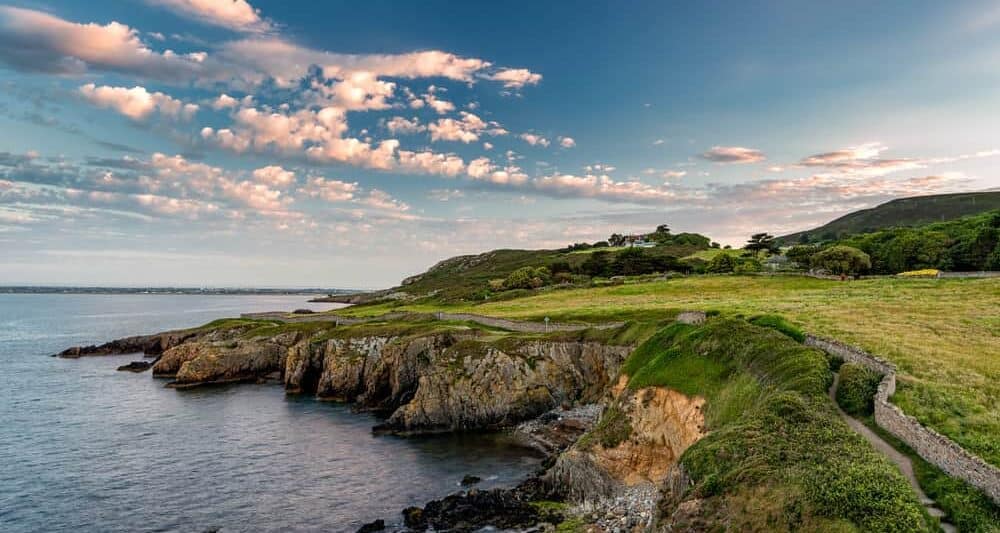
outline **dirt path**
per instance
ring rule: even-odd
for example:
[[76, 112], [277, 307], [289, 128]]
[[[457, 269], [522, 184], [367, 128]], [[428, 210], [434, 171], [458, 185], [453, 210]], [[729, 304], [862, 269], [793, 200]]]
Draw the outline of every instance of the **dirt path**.
[[[438, 312], [425, 314], [430, 318], [447, 321], [469, 321], [492, 327], [513, 331], [531, 333], [542, 333], [558, 331], [577, 331], [591, 328], [598, 329], [609, 329], [622, 326], [625, 322], [617, 322], [601, 324], [568, 324], [552, 322], [547, 323], [512, 320], [467, 313], [452, 313]], [[332, 322], [338, 325], [352, 325], [377, 321], [389, 321], [416, 314], [414, 313], [395, 312], [378, 316], [363, 318], [355, 318], [343, 317], [333, 314], [321, 313], [313, 313], [296, 315], [280, 311], [251, 313], [240, 314], [242, 318], [272, 320], [284, 322], [313, 322], [317, 321]]]
[[834, 374], [834, 381], [829, 390], [829, 396], [839, 414], [852, 429], [872, 444], [874, 448], [887, 457], [897, 466], [907, 480], [930, 515], [939, 518], [941, 529], [947, 533], [957, 533], [957, 528], [943, 519], [945, 515], [944, 511], [937, 507], [936, 502], [927, 496], [923, 491], [914, 473], [912, 462], [909, 457], [901, 453], [860, 421], [852, 417], [842, 410], [836, 400], [836, 394], [839, 384], [839, 372]]

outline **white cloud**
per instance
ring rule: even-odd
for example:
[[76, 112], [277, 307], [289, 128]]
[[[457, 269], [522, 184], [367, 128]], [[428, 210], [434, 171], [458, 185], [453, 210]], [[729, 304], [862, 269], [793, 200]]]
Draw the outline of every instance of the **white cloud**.
[[345, 79], [354, 73], [367, 72], [378, 78], [383, 77], [406, 78], [410, 79], [440, 77], [457, 81], [472, 82], [474, 74], [490, 65], [488, 61], [476, 58], [463, 58], [451, 53], [435, 50], [398, 54], [340, 54], [304, 47], [278, 37], [253, 37], [224, 43], [216, 54], [223, 63], [217, 66], [224, 73], [241, 78], [247, 83], [255, 84], [272, 77], [280, 87], [290, 87], [305, 77], [312, 65], [318, 66], [326, 79]]
[[255, 180], [270, 186], [281, 188], [285, 188], [295, 183], [295, 173], [291, 171], [287, 170], [280, 166], [270, 165], [254, 170], [252, 174]]
[[606, 201], [623, 202], [642, 204], [659, 204], [677, 198], [677, 193], [663, 186], [657, 187], [648, 185], [639, 181], [617, 181], [606, 175], [595, 175], [591, 174], [580, 176], [565, 174], [554, 174], [534, 179], [533, 186], [539, 190], [557, 196], [588, 198]]
[[487, 79], [501, 82], [505, 88], [512, 89], [520, 89], [527, 85], [536, 85], [541, 81], [542, 77], [540, 74], [534, 73], [527, 69], [520, 69], [506, 68], [485, 76], [483, 76]]
[[430, 199], [442, 202], [447, 202], [456, 199], [464, 198], [465, 196], [464, 191], [457, 189], [433, 189], [427, 192], [427, 197]]
[[333, 105], [352, 111], [381, 110], [391, 107], [388, 101], [394, 94], [396, 83], [379, 80], [374, 73], [365, 71], [358, 71], [346, 74], [342, 80], [328, 85], [321, 80], [313, 80], [311, 90], [317, 104], [322, 106]]
[[559, 137], [559, 144], [564, 148], [572, 148], [576, 146], [576, 143], [574, 139], [570, 137]]
[[428, 151], [417, 152], [402, 150], [398, 151], [398, 168], [404, 171], [428, 174], [435, 174], [452, 177], [462, 174], [465, 170], [466, 166], [463, 159], [453, 154], [445, 154]]
[[652, 168], [648, 168], [643, 170], [643, 174], [660, 177], [667, 180], [674, 179], [678, 179], [683, 177], [687, 175], [687, 171], [669, 170], [659, 170]]
[[431, 136], [431, 141], [459, 141], [468, 144], [468, 143], [478, 141], [480, 135], [487, 126], [485, 122], [477, 116], [471, 113], [462, 111], [460, 120], [449, 118], [440, 119], [428, 126]]
[[44, 12], [0, 5], [0, 61], [18, 70], [70, 74], [83, 73], [90, 68], [134, 74], [165, 81], [188, 81], [204, 71], [203, 63], [206, 58], [205, 53], [178, 54], [168, 50], [161, 53], [148, 48], [140, 39], [137, 31], [124, 24], [113, 22], [103, 25], [94, 23], [82, 24], [67, 21]]
[[441, 115], [446, 114], [455, 110], [455, 105], [451, 102], [439, 98], [433, 93], [429, 93], [418, 97], [414, 96], [409, 102], [411, 108], [418, 109], [427, 106], [434, 110], [437, 114]]
[[377, 209], [387, 211], [404, 212], [410, 209], [409, 205], [394, 198], [384, 191], [377, 189], [371, 189], [365, 198], [359, 200], [359, 203]]
[[193, 20], [227, 28], [232, 30], [257, 32], [270, 30], [270, 24], [261, 18], [258, 10], [253, 7], [245, 0], [147, 0], [148, 2], [166, 7], [180, 14]]
[[155, 112], [173, 119], [190, 120], [198, 110], [197, 104], [186, 103], [160, 92], [149, 93], [144, 87], [136, 86], [131, 88], [104, 86], [96, 86], [92, 83], [81, 86], [78, 90], [83, 97], [95, 105], [100, 107], [112, 109], [134, 120], [142, 120]]
[[536, 134], [530, 133], [524, 133], [520, 135], [520, 138], [529, 144], [533, 146], [541, 146], [546, 147], [550, 145], [549, 140], [542, 136]]
[[353, 199], [359, 188], [356, 182], [350, 183], [339, 180], [326, 179], [321, 177], [315, 177], [308, 180], [307, 185], [300, 191], [308, 196], [322, 199], [329, 202], [345, 202]]
[[753, 163], [765, 160], [766, 158], [765, 154], [759, 150], [755, 149], [736, 146], [715, 146], [700, 155], [701, 158], [714, 162], [728, 164], [738, 164]]
[[426, 126], [420, 123], [419, 119], [416, 117], [409, 119], [399, 116], [395, 116], [385, 122], [385, 126], [391, 134], [396, 135], [400, 134], [405, 135], [418, 133], [426, 130]]

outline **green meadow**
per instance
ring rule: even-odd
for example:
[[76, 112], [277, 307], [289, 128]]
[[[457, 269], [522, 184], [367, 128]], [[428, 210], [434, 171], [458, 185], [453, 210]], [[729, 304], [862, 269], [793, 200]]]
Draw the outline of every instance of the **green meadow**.
[[537, 291], [516, 299], [462, 305], [428, 303], [371, 305], [341, 310], [343, 314], [356, 316], [375, 315], [391, 310], [432, 311], [442, 309], [518, 319], [599, 322], [625, 320], [656, 322], [670, 319], [680, 310], [703, 310], [750, 317], [763, 314], [778, 314], [807, 332], [855, 344], [898, 365], [900, 373], [897, 394], [892, 398], [903, 410], [992, 463], [1000, 466], [1000, 279], [911, 279], [881, 278], [843, 282], [799, 276], [722, 276], [685, 276], [664, 281], [633, 283], [603, 287]]

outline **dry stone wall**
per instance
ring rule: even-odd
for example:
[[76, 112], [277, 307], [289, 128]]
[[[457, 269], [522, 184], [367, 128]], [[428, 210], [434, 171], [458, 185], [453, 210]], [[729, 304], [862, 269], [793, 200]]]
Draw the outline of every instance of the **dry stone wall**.
[[889, 400], [896, 390], [896, 368], [892, 363], [872, 355], [859, 348], [836, 341], [807, 334], [805, 344], [818, 348], [835, 357], [867, 367], [883, 375], [874, 400], [874, 417], [878, 425], [904, 442], [924, 459], [940, 468], [951, 476], [961, 479], [983, 491], [995, 502], [1000, 503], [1000, 470], [979, 457], [972, 454], [948, 438], [921, 424], [914, 417], [907, 415]]

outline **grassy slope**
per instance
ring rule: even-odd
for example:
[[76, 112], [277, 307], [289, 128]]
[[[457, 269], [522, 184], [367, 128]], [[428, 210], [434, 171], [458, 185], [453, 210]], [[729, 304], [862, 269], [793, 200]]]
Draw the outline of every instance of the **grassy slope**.
[[[575, 268], [585, 261], [589, 255], [598, 251], [606, 251], [612, 255], [628, 248], [597, 248], [583, 251], [568, 252], [556, 250], [496, 250], [479, 255], [461, 256], [449, 259], [436, 265], [423, 274], [413, 277], [411, 282], [398, 288], [414, 296], [424, 296], [433, 294], [436, 301], [452, 302], [474, 300], [477, 294], [486, 288], [490, 280], [504, 278], [518, 268], [529, 266], [533, 267], [548, 266], [555, 262], [564, 261]], [[680, 258], [696, 252], [703, 248], [689, 245], [675, 246], [669, 245], [643, 249], [645, 253], [652, 255], [668, 255]]]
[[926, 223], [953, 219], [994, 209], [1000, 209], [1000, 191], [936, 195], [897, 199], [872, 208], [853, 212], [817, 228], [780, 237], [779, 241], [784, 244], [794, 244], [799, 242], [804, 234], [809, 241], [820, 239], [830, 240], [851, 234], [863, 233], [903, 226], [914, 226]]
[[[899, 387], [893, 401], [925, 424], [945, 434], [992, 463], [1000, 466], [1000, 279], [966, 280], [908, 280], [889, 278], [842, 282], [796, 277], [692, 276], [668, 281], [598, 288], [551, 291], [520, 299], [474, 305], [446, 306], [450, 309], [513, 318], [607, 321], [625, 319], [652, 321], [670, 318], [680, 309], [702, 309], [750, 315], [779, 313], [807, 331], [854, 343], [897, 364], [901, 372]], [[358, 307], [354, 313], [376, 312], [380, 309]], [[417, 310], [432, 311], [440, 306], [424, 304]]]
[[626, 362], [623, 370], [631, 376], [629, 387], [664, 386], [706, 398], [706, 423], [711, 432], [682, 455], [681, 460], [694, 482], [688, 494], [703, 499], [702, 515], [711, 530], [715, 526], [735, 530], [926, 531], [932, 526], [908, 485], [896, 469], [842, 422], [824, 392], [833, 378], [826, 359], [820, 351], [805, 347], [776, 331], [733, 319], [716, 319], [701, 327], [676, 324], [666, 327], [639, 347]]

